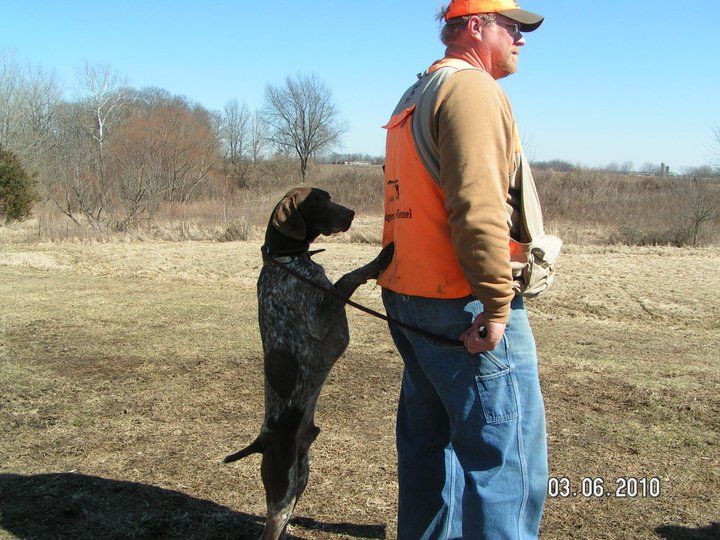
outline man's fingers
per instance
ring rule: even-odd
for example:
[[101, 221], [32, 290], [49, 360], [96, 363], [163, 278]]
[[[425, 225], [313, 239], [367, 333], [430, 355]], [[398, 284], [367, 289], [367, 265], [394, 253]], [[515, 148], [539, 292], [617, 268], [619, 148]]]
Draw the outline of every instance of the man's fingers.
[[491, 322], [486, 324], [483, 314], [480, 314], [475, 320], [469, 329], [464, 332], [459, 336], [459, 340], [462, 341], [469, 353], [474, 354], [493, 350], [499, 345], [505, 330], [505, 324]]
[[485, 337], [486, 333], [487, 332], [483, 332], [485, 325], [483, 314], [481, 312], [475, 319], [472, 324], [470, 328], [464, 332], [459, 336], [459, 340], [464, 342], [466, 338], [472, 336], [476, 336]]
[[478, 332], [472, 332], [471, 330], [465, 332], [460, 338], [468, 351], [472, 354], [475, 354], [495, 349], [498, 345], [500, 340], [481, 336]]
[[493, 350], [497, 347], [498, 343], [488, 341], [487, 339], [477, 338], [470, 338], [464, 340], [464, 344], [469, 353], [476, 354]]

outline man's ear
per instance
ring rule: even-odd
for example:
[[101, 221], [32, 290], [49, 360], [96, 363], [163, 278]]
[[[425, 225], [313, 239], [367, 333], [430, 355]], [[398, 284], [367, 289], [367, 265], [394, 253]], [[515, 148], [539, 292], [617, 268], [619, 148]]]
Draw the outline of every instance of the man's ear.
[[300, 212], [297, 207], [296, 192], [292, 195], [287, 195], [277, 206], [273, 214], [272, 225], [282, 234], [290, 238], [297, 240], [304, 240], [307, 234], [305, 222]]
[[471, 17], [467, 24], [470, 32], [470, 34], [473, 38], [478, 39], [482, 37], [482, 28], [486, 23], [479, 16], [475, 15], [475, 16]]

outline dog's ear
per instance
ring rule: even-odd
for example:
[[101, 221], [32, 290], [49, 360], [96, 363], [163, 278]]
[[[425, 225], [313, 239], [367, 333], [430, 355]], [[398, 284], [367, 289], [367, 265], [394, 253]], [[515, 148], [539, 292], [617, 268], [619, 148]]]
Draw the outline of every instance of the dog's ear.
[[320, 195], [324, 198], [328, 200], [332, 198], [331, 197], [330, 194], [326, 191], [319, 188], [312, 188], [312, 191]]
[[276, 208], [273, 215], [272, 223], [275, 228], [282, 234], [296, 240], [304, 240], [307, 234], [306, 225], [302, 215], [298, 209], [297, 193], [288, 193], [283, 199]]

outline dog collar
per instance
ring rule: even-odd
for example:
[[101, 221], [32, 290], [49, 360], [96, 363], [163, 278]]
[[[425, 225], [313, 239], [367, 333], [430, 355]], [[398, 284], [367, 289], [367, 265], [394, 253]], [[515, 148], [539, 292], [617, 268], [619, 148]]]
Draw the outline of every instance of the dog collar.
[[287, 264], [295, 260], [306, 257], [310, 257], [315, 254], [325, 251], [325, 249], [321, 249], [309, 251], [306, 250], [299, 253], [295, 253], [284, 255], [272, 254], [267, 246], [261, 246], [261, 252], [264, 260], [268, 259], [272, 259], [282, 264]]

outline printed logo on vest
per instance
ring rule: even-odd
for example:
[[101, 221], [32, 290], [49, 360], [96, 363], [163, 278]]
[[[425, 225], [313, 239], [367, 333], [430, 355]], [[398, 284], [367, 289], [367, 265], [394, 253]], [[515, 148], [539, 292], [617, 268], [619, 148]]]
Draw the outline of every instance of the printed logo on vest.
[[399, 180], [395, 179], [396, 180], [388, 180], [387, 182], [388, 186], [396, 188], [395, 189], [395, 194], [394, 196], [390, 195], [389, 201], [392, 202], [400, 199], [400, 193]]
[[412, 219], [412, 209], [404, 210], [397, 209], [394, 213], [386, 214], [384, 217], [385, 222], [389, 222], [395, 219]]

